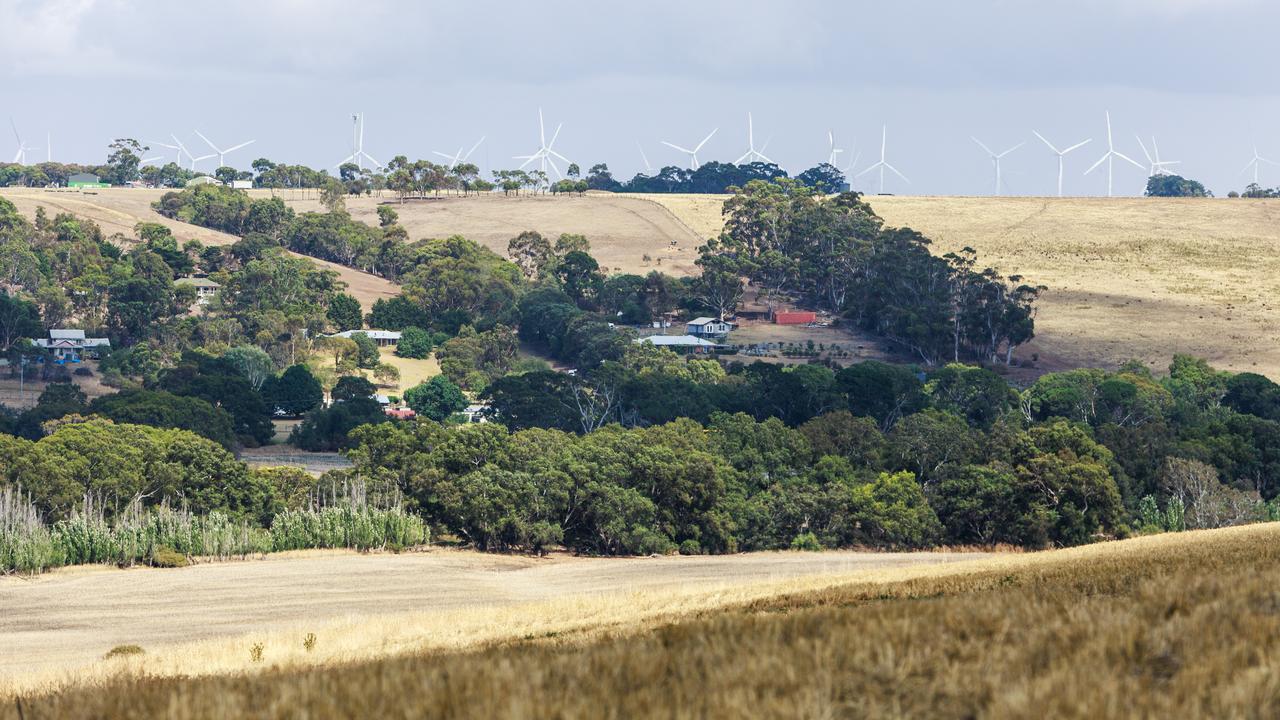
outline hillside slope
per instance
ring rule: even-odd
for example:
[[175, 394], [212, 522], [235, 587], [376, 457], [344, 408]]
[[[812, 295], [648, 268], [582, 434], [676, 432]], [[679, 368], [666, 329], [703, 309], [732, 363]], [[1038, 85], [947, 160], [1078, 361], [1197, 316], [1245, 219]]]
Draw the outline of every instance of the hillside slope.
[[[161, 190], [112, 188], [83, 192], [20, 188], [0, 188], [0, 196], [10, 201], [28, 218], [33, 218], [37, 207], [43, 206], [50, 216], [60, 212], [69, 212], [96, 222], [108, 236], [118, 232], [132, 239], [134, 226], [140, 222], [155, 222], [169, 227], [180, 243], [194, 239], [206, 245], [226, 245], [237, 241], [236, 236], [166, 218], [155, 212], [150, 205], [165, 193]], [[395, 296], [399, 293], [398, 285], [377, 276], [318, 259], [307, 258], [321, 267], [335, 271], [348, 286], [348, 292], [359, 299], [366, 310], [378, 299]]]
[[[1280, 320], [1275, 298], [1280, 285], [1280, 202], [1264, 200], [1108, 198], [1010, 198], [870, 196], [871, 205], [890, 225], [909, 226], [932, 238], [937, 254], [973, 247], [983, 263], [1049, 288], [1039, 304], [1037, 346], [1058, 367], [1070, 365], [1114, 365], [1134, 357], [1161, 371], [1175, 352], [1203, 356], [1220, 368], [1280, 376]], [[720, 232], [719, 196], [650, 195], [705, 236]]]

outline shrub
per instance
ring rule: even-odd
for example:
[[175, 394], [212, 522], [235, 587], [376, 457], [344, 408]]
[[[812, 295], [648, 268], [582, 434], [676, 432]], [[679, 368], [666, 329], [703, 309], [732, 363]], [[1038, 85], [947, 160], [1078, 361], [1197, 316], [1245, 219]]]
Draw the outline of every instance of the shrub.
[[145, 650], [141, 646], [134, 644], [126, 644], [116, 646], [109, 651], [104, 655], [104, 659], [109, 659], [119, 657], [126, 657], [137, 656], [145, 654]]
[[150, 563], [153, 567], [164, 568], [179, 568], [186, 567], [191, 564], [189, 558], [185, 555], [165, 546], [160, 546], [153, 549]]
[[796, 536], [791, 543], [791, 549], [798, 551], [821, 551], [823, 548], [819, 540], [815, 534], [811, 532], [804, 532]]

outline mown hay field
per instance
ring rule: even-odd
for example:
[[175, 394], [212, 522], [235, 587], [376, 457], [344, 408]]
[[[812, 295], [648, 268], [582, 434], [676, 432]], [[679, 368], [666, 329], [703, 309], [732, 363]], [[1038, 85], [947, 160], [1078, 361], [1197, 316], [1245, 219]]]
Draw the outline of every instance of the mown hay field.
[[[1114, 366], [1134, 357], [1161, 371], [1175, 352], [1203, 356], [1222, 369], [1280, 377], [1280, 233], [1280, 201], [1244, 199], [1060, 198], [871, 196], [868, 202], [891, 225], [912, 227], [933, 239], [937, 254], [974, 247], [981, 263], [1049, 288], [1038, 305], [1037, 342], [1020, 354], [1041, 353], [1046, 370], [1081, 365]], [[720, 210], [723, 198], [704, 195], [648, 195], [705, 238], [718, 234], [723, 226]]]
[[[965, 718], [1276, 717], [1280, 707], [1280, 524], [1156, 536], [1054, 552], [1004, 556], [944, 566], [906, 568], [809, 587], [778, 584], [770, 592], [692, 608], [686, 617], [657, 616], [576, 628], [514, 626], [507, 640], [491, 636], [473, 648], [418, 651], [369, 660], [306, 667], [272, 666], [264, 654], [262, 670], [192, 678], [155, 677], [128, 670], [133, 658], [121, 658], [119, 675], [91, 686], [22, 698], [23, 717], [222, 717], [367, 716], [390, 717], [912, 717]], [[16, 703], [0, 705], [0, 717], [19, 717]]]

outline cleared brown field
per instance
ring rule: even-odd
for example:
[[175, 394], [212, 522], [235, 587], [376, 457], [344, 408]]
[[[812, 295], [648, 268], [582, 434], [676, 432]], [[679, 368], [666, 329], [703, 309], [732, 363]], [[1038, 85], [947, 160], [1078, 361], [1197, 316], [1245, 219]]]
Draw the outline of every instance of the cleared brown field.
[[[944, 253], [972, 246], [982, 262], [1050, 288], [1039, 303], [1037, 342], [1022, 355], [1039, 351], [1049, 369], [1082, 365], [1113, 366], [1134, 357], [1162, 371], [1174, 353], [1188, 353], [1209, 359], [1218, 368], [1280, 376], [1280, 318], [1275, 301], [1280, 281], [1280, 202], [1262, 200], [1108, 198], [1009, 198], [870, 196], [871, 206], [890, 224], [915, 228], [933, 239], [935, 252]], [[702, 235], [712, 236], [721, 230], [720, 199], [714, 196], [650, 195]]]
[[[273, 663], [308, 663], [372, 657], [429, 647], [468, 647], [495, 639], [510, 639], [531, 632], [581, 630], [752, 598], [874, 570], [975, 560], [981, 553], [767, 553], [718, 557], [588, 558], [563, 555], [537, 559], [434, 548], [426, 552], [364, 556], [347, 552], [286, 553], [252, 561], [206, 564], [175, 570], [86, 567], [63, 569], [33, 578], [0, 577], [0, 689], [61, 682], [117, 669], [117, 664], [97, 662], [115, 645], [139, 644], [149, 652], [138, 664], [148, 673], [195, 674], [253, 669], [248, 648], [261, 641]], [[318, 652], [305, 653], [297, 638], [314, 631], [322, 640]]]
[[[393, 196], [348, 198], [345, 205], [354, 218], [377, 226], [376, 207], [386, 203], [395, 209], [412, 240], [462, 235], [506, 257], [509, 241], [524, 230], [535, 230], [552, 240], [563, 233], [583, 234], [589, 239], [593, 256], [609, 271], [644, 274], [654, 269], [677, 275], [694, 274], [699, 236], [663, 207], [643, 197], [594, 192], [585, 197], [519, 196], [506, 197], [501, 195], [461, 197], [447, 195], [398, 203]], [[308, 198], [286, 191], [278, 194], [298, 211], [322, 209], [313, 192]], [[255, 190], [255, 196], [265, 196], [269, 191]]]
[[[122, 660], [116, 678], [93, 675], [87, 687], [0, 704], [0, 717], [510, 717], [700, 717], [1163, 718], [1276, 717], [1280, 712], [1280, 618], [1275, 587], [1280, 580], [1280, 524], [1139, 538], [1062, 551], [1005, 556], [949, 565], [906, 568], [789, 590], [782, 583], [755, 597], [727, 596], [722, 603], [691, 603], [683, 618], [664, 615], [592, 618], [588, 604], [577, 627], [510, 624], [504, 638], [492, 635], [467, 650], [428, 649], [363, 661], [341, 661], [306, 667], [275, 666], [266, 649], [258, 671], [194, 678], [147, 675], [136, 660]], [[511, 622], [511, 615], [494, 612], [487, 627]]]
[[[121, 188], [110, 188], [82, 192], [25, 188], [0, 188], [0, 196], [10, 201], [28, 218], [33, 218], [37, 207], [45, 207], [47, 213], [69, 212], [94, 221], [108, 234], [120, 233], [132, 239], [134, 226], [140, 222], [155, 222], [168, 226], [180, 243], [193, 239], [208, 245], [224, 245], [234, 243], [239, 238], [225, 233], [165, 218], [151, 209], [151, 204], [164, 194], [164, 190]], [[376, 300], [397, 295], [400, 287], [390, 281], [327, 261], [308, 258], [317, 265], [335, 271], [348, 286], [348, 292], [360, 300], [366, 311]]]

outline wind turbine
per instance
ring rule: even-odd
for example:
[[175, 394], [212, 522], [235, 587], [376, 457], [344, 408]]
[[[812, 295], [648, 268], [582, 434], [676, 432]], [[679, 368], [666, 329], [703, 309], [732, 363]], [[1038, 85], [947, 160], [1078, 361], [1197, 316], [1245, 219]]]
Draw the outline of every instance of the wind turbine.
[[175, 163], [181, 168], [181, 162], [183, 149], [180, 143], [176, 145], [154, 141], [150, 141], [148, 144], [176, 151]]
[[190, 171], [196, 172], [196, 164], [201, 161], [215, 157], [214, 153], [200, 156], [194, 156], [177, 137], [176, 135], [170, 134], [174, 141], [178, 145], [179, 151], [178, 159], [181, 160], [181, 154], [185, 153], [190, 161]]
[[1280, 164], [1274, 161], [1261, 156], [1258, 151], [1256, 144], [1253, 147], [1253, 156], [1250, 162], [1242, 169], [1241, 173], [1247, 172], [1252, 166], [1253, 172], [1253, 184], [1257, 185], [1259, 182], [1259, 170], [1260, 164], [1264, 162], [1272, 165], [1276, 165]]
[[989, 155], [994, 165], [994, 195], [1000, 196], [1002, 175], [1001, 174], [1001, 163], [1002, 158], [1023, 146], [1026, 142], [1021, 142], [1014, 146], [998, 154], [989, 149], [989, 148], [975, 137], [970, 138]]
[[26, 146], [19, 133], [13, 118], [11, 116], [11, 125], [17, 144], [17, 148], [13, 162], [20, 165], [26, 165], [26, 155], [27, 151], [40, 149], [38, 147]]
[[748, 137], [749, 143], [748, 150], [733, 163], [736, 165], [741, 165], [745, 159], [751, 162], [761, 161], [771, 163], [773, 162], [764, 155], [762, 151], [767, 148], [768, 140], [759, 152], [754, 148], [753, 122], [752, 115], [749, 111], [748, 116]]
[[829, 152], [827, 163], [828, 164], [834, 167], [837, 165], [837, 156], [841, 153], [845, 152], [844, 149], [838, 148], [836, 146], [833, 131], [828, 130]]
[[450, 155], [437, 151], [432, 151], [436, 155], [445, 158], [449, 160], [448, 168], [450, 172], [459, 164], [466, 161], [484, 141], [485, 137], [482, 136], [469, 150], [463, 153], [463, 148], [459, 147], [457, 151], [454, 155]]
[[207, 138], [197, 130], [194, 132], [213, 149], [219, 160], [219, 168], [225, 166], [225, 155], [231, 152], [252, 144], [256, 140], [250, 140], [223, 150], [219, 148], [215, 145]]
[[545, 175], [548, 165], [559, 179], [563, 177], [555, 163], [553, 158], [557, 158], [566, 163], [571, 163], [568, 159], [553, 149], [555, 143], [564, 123], [558, 124], [551, 141], [547, 142], [545, 135], [545, 126], [542, 108], [539, 108], [539, 128], [540, 146], [537, 151], [530, 155], [520, 156], [514, 156], [514, 159], [521, 159], [525, 161], [519, 168], [523, 169], [535, 161], [539, 161], [541, 171]]
[[665, 145], [690, 156], [690, 165], [692, 170], [697, 170], [699, 166], [697, 159], [697, 153], [717, 132], [718, 128], [711, 131], [706, 137], [691, 150], [674, 144], [665, 140], [660, 142]]
[[364, 161], [367, 160], [372, 163], [375, 169], [382, 166], [377, 160], [363, 150], [363, 140], [364, 118], [363, 113], [353, 113], [351, 117], [353, 122], [353, 139], [352, 154], [338, 163], [335, 167], [354, 162], [360, 170], [364, 170]]
[[1154, 135], [1152, 138], [1152, 151], [1149, 152], [1141, 137], [1135, 136], [1146, 158], [1150, 165], [1149, 176], [1156, 176], [1168, 174], [1163, 166], [1180, 164], [1181, 161], [1161, 161], [1159, 157], [1158, 147]]
[[1058, 149], [1038, 132], [1034, 130], [1032, 132], [1053, 152], [1058, 156], [1057, 197], [1063, 197], [1063, 182], [1064, 160], [1065, 155], [1091, 142], [1091, 138], [1078, 143], [1062, 150]]
[[876, 163], [866, 168], [854, 177], [860, 177], [865, 174], [874, 170], [879, 169], [879, 194], [883, 194], [884, 189], [885, 169], [890, 170], [906, 182], [910, 184], [910, 180], [893, 166], [887, 162], [886, 158], [887, 138], [887, 126], [882, 126], [882, 144], [880, 160]]
[[1107, 110], [1106, 115], [1108, 150], [1099, 160], [1084, 173], [1086, 176], [1106, 162], [1108, 167], [1108, 191], [1107, 196], [1112, 198], [1113, 192], [1113, 170], [1114, 158], [1118, 157], [1143, 170], [1141, 165], [1132, 159], [1114, 149], [1109, 112]]
[[637, 147], [642, 157], [644, 164], [646, 175], [653, 176], [653, 169], [639, 141], [637, 141]]

